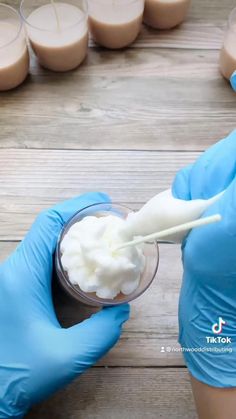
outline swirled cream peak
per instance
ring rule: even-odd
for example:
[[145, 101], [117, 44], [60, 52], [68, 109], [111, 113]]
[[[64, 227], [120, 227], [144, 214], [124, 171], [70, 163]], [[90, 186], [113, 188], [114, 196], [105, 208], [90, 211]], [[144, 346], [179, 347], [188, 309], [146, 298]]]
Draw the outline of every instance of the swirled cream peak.
[[142, 246], [137, 246], [113, 251], [113, 249], [124, 241], [120, 232], [124, 228], [125, 221], [117, 216], [111, 215], [100, 217], [88, 216], [71, 226], [61, 242], [61, 251], [62, 255], [61, 260], [64, 270], [67, 271], [68, 277], [71, 283], [79, 286], [82, 291], [87, 292], [94, 292], [98, 297], [102, 298], [113, 299], [120, 293], [127, 295], [135, 291], [139, 287], [140, 277], [145, 267], [145, 257], [142, 250]]

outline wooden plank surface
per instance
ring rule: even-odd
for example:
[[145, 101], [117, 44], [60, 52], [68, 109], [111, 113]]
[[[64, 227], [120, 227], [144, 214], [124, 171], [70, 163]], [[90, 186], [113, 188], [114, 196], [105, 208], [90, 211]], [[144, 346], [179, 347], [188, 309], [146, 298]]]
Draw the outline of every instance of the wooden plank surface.
[[193, 403], [188, 374], [185, 368], [181, 369], [145, 368], [94, 368], [76, 381], [65, 390], [60, 392], [49, 401], [42, 404], [39, 408], [35, 408], [27, 417], [27, 419], [36, 419], [40, 418], [47, 419], [101, 419], [143, 419], [144, 417], [150, 419], [197, 419]]
[[117, 52], [105, 51], [99, 48], [90, 48], [88, 58], [84, 64], [74, 72], [63, 74], [57, 74], [42, 70], [32, 58], [30, 76], [25, 84], [18, 89], [0, 95], [0, 147], [33, 148], [111, 149], [168, 150], [202, 150], [222, 137], [235, 127], [235, 96], [228, 84], [220, 75], [218, 69], [218, 57], [223, 35], [222, 29], [226, 23], [226, 17], [235, 4], [233, 0], [216, 1], [193, 0], [188, 19], [183, 25], [173, 31], [156, 31], [145, 28], [139, 38], [132, 48]]
[[196, 159], [199, 153], [168, 152], [108, 151], [55, 150], [25, 150], [3, 149], [0, 153], [0, 240], [19, 240], [24, 235], [38, 212], [58, 201], [92, 190], [99, 190], [108, 193], [114, 202], [119, 202], [136, 208], [160, 191], [170, 187], [173, 177], [178, 170]]
[[36, 67], [32, 67], [30, 79], [20, 88], [0, 96], [0, 147], [27, 148], [118, 149], [157, 150], [203, 150], [235, 128], [236, 111], [235, 106], [235, 94], [225, 80], [220, 76], [218, 68], [218, 51], [193, 51], [166, 49], [146, 49], [134, 50], [130, 49], [119, 53], [107, 51], [91, 51], [88, 62], [73, 73], [55, 74]]

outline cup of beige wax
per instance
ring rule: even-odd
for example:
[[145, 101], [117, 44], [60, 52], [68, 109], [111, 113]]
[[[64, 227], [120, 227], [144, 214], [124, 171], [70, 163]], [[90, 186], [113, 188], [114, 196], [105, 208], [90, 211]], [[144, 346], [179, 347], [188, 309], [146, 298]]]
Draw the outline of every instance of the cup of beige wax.
[[25, 37], [24, 30], [20, 16], [16, 10], [5, 4], [0, 3], [0, 91], [4, 91], [15, 88], [23, 82], [28, 74], [29, 66], [29, 56]]
[[[228, 80], [233, 76], [236, 70], [236, 7], [231, 13], [228, 20], [228, 24], [224, 39], [223, 45], [220, 54], [219, 66], [222, 75]], [[235, 75], [233, 78], [234, 79]]]
[[183, 22], [185, 18], [188, 11], [191, 0], [145, 0], [144, 18], [143, 19], [144, 23], [151, 27], [158, 29], [170, 29], [175, 27]]
[[93, 38], [96, 43], [104, 47], [111, 49], [120, 49], [126, 47], [134, 42], [140, 32], [142, 21], [144, 6], [144, 0], [88, 0], [89, 10], [89, 28]]
[[20, 8], [20, 12], [25, 24], [30, 44], [41, 65], [46, 68], [53, 71], [62, 72], [72, 70], [79, 66], [86, 57], [88, 46], [87, 4], [86, 0], [65, 0], [61, 1], [45, 0], [38, 0], [36, 4], [30, 0], [22, 0]]

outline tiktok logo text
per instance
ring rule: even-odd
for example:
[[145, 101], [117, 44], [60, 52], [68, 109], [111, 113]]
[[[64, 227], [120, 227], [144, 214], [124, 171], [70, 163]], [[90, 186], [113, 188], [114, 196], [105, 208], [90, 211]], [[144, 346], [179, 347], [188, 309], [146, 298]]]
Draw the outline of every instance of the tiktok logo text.
[[[206, 339], [207, 343], [214, 344], [220, 343], [225, 344], [227, 344], [232, 343], [231, 338], [232, 337], [225, 336], [227, 337], [222, 337], [218, 336], [214, 337], [210, 336], [206, 336]], [[216, 335], [217, 335], [221, 334], [223, 330], [223, 326], [227, 325], [226, 324], [226, 321], [221, 317], [219, 317], [217, 322], [212, 325], [212, 332]]]

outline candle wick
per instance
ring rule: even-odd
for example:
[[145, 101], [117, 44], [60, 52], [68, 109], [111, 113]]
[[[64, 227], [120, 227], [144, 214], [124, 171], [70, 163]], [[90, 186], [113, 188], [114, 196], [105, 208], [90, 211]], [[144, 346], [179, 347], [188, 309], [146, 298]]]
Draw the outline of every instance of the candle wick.
[[51, 0], [51, 3], [55, 14], [57, 25], [58, 32], [59, 31], [61, 31], [61, 28], [59, 16], [57, 7], [54, 1], [55, 0]]

